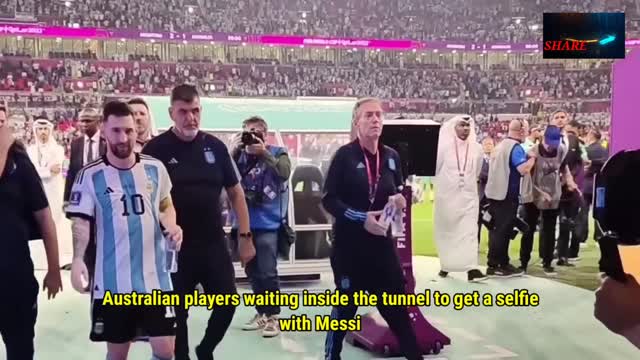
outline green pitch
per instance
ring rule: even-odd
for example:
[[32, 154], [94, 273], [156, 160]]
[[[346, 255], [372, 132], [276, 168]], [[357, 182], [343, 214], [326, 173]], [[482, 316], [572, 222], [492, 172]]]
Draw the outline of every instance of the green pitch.
[[[572, 268], [555, 266], [557, 275], [550, 278], [543, 273], [538, 256], [538, 235], [536, 232], [532, 254], [532, 259], [530, 263], [528, 272], [530, 275], [553, 279], [571, 285], [594, 291], [601, 284], [598, 275], [598, 262], [600, 255], [599, 248], [590, 235], [587, 246], [580, 249], [580, 261]], [[413, 253], [417, 255], [438, 257], [437, 251], [433, 237], [433, 204], [429, 198], [429, 194], [425, 192], [425, 199], [423, 203], [414, 205], [412, 209], [413, 215]], [[514, 266], [519, 266], [520, 236], [511, 242], [509, 251], [511, 262]], [[479, 260], [482, 265], [486, 265], [488, 246], [488, 232], [484, 228], [481, 237], [480, 255]], [[593, 231], [593, 225], [589, 229]]]

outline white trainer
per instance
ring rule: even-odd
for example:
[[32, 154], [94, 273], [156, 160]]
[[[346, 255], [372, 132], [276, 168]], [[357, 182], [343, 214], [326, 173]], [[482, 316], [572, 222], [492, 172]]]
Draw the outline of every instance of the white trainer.
[[264, 315], [258, 314], [256, 314], [253, 318], [242, 326], [242, 329], [246, 331], [253, 331], [261, 329], [263, 329], [267, 323], [267, 319]]
[[262, 336], [266, 338], [278, 336], [280, 332], [279, 323], [277, 316], [271, 316], [266, 319], [266, 324], [262, 330]]

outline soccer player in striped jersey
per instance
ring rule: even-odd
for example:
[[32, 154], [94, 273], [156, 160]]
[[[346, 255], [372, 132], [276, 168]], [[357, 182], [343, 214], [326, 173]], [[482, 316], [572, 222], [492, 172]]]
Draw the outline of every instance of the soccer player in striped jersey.
[[74, 249], [71, 278], [73, 287], [80, 292], [85, 292], [88, 271], [83, 259], [89, 239], [89, 219], [95, 219], [97, 250], [94, 280], [90, 287], [92, 294], [92, 327], [90, 339], [96, 342], [107, 342], [107, 360], [127, 360], [130, 344], [140, 332], [148, 335], [153, 352], [153, 359], [161, 360], [172, 359], [174, 354], [175, 314], [173, 307], [158, 306], [132, 307], [103, 305], [102, 300], [106, 292], [116, 293], [152, 293], [155, 289], [170, 294], [173, 289], [167, 257], [170, 249], [179, 250], [182, 240], [182, 231], [176, 222], [176, 214], [170, 197], [171, 183], [167, 170], [161, 162], [149, 156], [137, 154], [133, 151], [137, 135], [132, 111], [125, 102], [112, 102], [105, 105], [103, 112], [104, 119], [103, 130], [108, 146], [107, 154], [100, 159], [88, 164], [75, 178], [66, 215], [73, 220], [72, 226]]

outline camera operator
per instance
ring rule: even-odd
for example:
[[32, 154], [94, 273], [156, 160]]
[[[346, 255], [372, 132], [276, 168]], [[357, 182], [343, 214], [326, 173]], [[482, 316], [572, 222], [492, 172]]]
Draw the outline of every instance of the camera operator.
[[[280, 290], [277, 268], [279, 230], [286, 216], [288, 203], [287, 184], [291, 171], [291, 162], [285, 148], [266, 144], [266, 137], [268, 133], [268, 126], [265, 120], [260, 117], [255, 116], [243, 121], [243, 132], [232, 138], [231, 153], [240, 173], [250, 216], [250, 225], [256, 252], [255, 258], [246, 265], [246, 273], [250, 280], [254, 293], [275, 292]], [[277, 318], [281, 309], [276, 306], [256, 306], [257, 314], [243, 326], [243, 330], [261, 330], [263, 337], [273, 337], [279, 335], [279, 324]], [[233, 220], [233, 229], [237, 229], [238, 225], [234, 215]]]

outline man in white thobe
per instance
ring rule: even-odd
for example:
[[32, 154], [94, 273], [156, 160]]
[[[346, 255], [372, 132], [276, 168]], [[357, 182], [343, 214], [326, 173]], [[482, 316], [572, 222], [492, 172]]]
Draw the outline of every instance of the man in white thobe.
[[[65, 160], [64, 148], [57, 143], [53, 135], [54, 126], [51, 122], [45, 119], [38, 119], [34, 121], [33, 128], [35, 143], [31, 145], [27, 148], [27, 152], [38, 173], [40, 176], [56, 227], [59, 244], [60, 260], [62, 264], [64, 264], [71, 261], [73, 251], [70, 230], [70, 226], [63, 212], [63, 203], [64, 181], [62, 172], [63, 164]], [[34, 260], [34, 264], [37, 269], [46, 266], [46, 258], [43, 254], [39, 256], [40, 250], [35, 249]]]
[[477, 282], [487, 278], [478, 268], [478, 243], [477, 239], [479, 204], [478, 181], [481, 170], [483, 153], [481, 145], [477, 142], [474, 122], [471, 116], [455, 116], [443, 124], [440, 130], [436, 168], [436, 173], [434, 181], [435, 195], [434, 220], [434, 234], [441, 265], [440, 277], [446, 277], [451, 272], [467, 272], [469, 282]]

